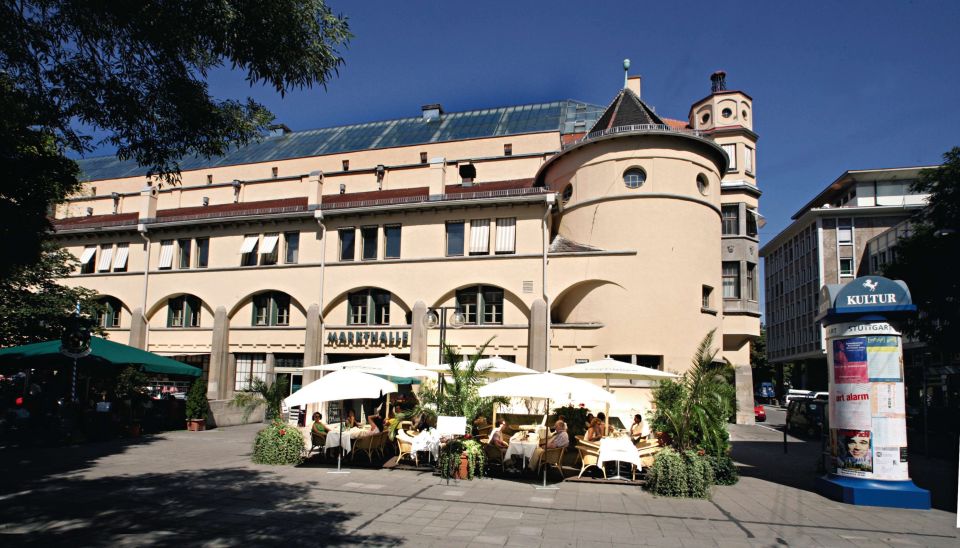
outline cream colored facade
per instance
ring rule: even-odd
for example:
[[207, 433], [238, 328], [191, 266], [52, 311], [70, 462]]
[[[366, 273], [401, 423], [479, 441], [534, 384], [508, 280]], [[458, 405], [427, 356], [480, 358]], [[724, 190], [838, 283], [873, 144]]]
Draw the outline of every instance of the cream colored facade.
[[[456, 308], [468, 314], [468, 326], [446, 329], [446, 340], [467, 355], [492, 338], [486, 353], [511, 357], [518, 363], [541, 370], [608, 356], [678, 372], [686, 370], [694, 350], [707, 332], [715, 329], [722, 356], [738, 366], [738, 383], [750, 393], [749, 343], [759, 332], [759, 309], [745, 273], [756, 262], [757, 234], [731, 233], [720, 223], [723, 204], [737, 208], [743, 218], [757, 213], [758, 197], [751, 98], [742, 92], [728, 91], [715, 78], [713, 93], [692, 105], [687, 121], [659, 120], [632, 91], [622, 91], [613, 102], [621, 112], [629, 107], [659, 123], [625, 124], [624, 113], [567, 104], [568, 124], [530, 132], [497, 130], [464, 138], [285, 158], [214, 165], [184, 171], [181, 185], [171, 187], [137, 176], [95, 178], [56, 213], [56, 238], [86, 264], [64, 283], [92, 288], [119, 308], [118, 318], [105, 318], [111, 338], [172, 356], [194, 355], [206, 366], [210, 400], [224, 400], [251, 378], [285, 372], [299, 376], [298, 366], [392, 353], [430, 364], [439, 361], [440, 330], [428, 328], [423, 316], [431, 309]], [[619, 382], [618, 405], [624, 414], [645, 409], [649, 388]], [[263, 146], [275, 150], [306, 132], [270, 137]], [[450, 253], [459, 227], [463, 230], [463, 252]], [[356, 241], [351, 257], [344, 257], [342, 247], [352, 232]], [[643, 173], [639, 185], [627, 184], [626, 173]], [[126, 244], [126, 263], [118, 266], [121, 244]], [[256, 241], [255, 259], [241, 253]], [[735, 281], [727, 274], [733, 264], [739, 269]], [[206, 245], [205, 266], [197, 262]]]

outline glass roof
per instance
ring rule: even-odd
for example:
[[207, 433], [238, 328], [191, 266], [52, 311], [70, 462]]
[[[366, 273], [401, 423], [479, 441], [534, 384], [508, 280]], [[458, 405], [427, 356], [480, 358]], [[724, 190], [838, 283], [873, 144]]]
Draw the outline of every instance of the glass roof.
[[[591, 127], [603, 112], [604, 107], [570, 100], [555, 102], [496, 108], [444, 114], [439, 120], [427, 121], [417, 117], [294, 132], [284, 135], [268, 137], [259, 142], [231, 150], [221, 157], [209, 159], [193, 156], [181, 160], [181, 169], [186, 170], [314, 156], [354, 151], [468, 139], [552, 131], [558, 131], [563, 134], [582, 132]], [[96, 180], [127, 177], [145, 174], [145, 170], [132, 161], [120, 161], [111, 156], [78, 160], [85, 180]]]

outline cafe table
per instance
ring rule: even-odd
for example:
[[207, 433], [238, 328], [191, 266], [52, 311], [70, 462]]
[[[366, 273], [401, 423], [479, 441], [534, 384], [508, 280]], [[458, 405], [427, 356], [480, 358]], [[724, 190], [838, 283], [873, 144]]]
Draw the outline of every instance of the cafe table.
[[630, 437], [624, 435], [613, 437], [605, 437], [600, 440], [600, 446], [598, 460], [599, 464], [602, 466], [607, 462], [613, 461], [617, 463], [617, 471], [615, 476], [608, 479], [619, 479], [624, 480], [629, 479], [619, 475], [619, 466], [621, 462], [627, 462], [633, 465], [638, 469], [642, 467], [637, 449], [631, 441]]
[[342, 437], [338, 427], [334, 427], [327, 435], [324, 447], [325, 451], [328, 449], [332, 449], [341, 447], [341, 437], [342, 439], [343, 454], [349, 454], [351, 450], [351, 446], [352, 440], [359, 436], [361, 429], [354, 427], [343, 432]]
[[428, 452], [434, 461], [438, 458], [439, 450], [439, 437], [434, 429], [429, 429], [421, 432], [411, 440], [411, 450], [414, 452]]
[[508, 460], [514, 456], [522, 456], [524, 468], [527, 466], [527, 462], [533, 455], [540, 442], [540, 438], [535, 435], [528, 435], [523, 432], [518, 432], [510, 438], [508, 447], [504, 455], [504, 461]]

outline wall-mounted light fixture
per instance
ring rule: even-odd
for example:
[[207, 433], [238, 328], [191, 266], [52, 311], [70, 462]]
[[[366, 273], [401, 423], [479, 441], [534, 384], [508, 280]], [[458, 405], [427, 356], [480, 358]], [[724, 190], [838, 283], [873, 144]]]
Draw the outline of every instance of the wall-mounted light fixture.
[[204, 196], [202, 199], [202, 205], [204, 206], [208, 206], [210, 201], [209, 197]]
[[237, 179], [235, 179], [232, 184], [234, 191], [234, 203], [238, 203], [241, 187], [241, 182]]

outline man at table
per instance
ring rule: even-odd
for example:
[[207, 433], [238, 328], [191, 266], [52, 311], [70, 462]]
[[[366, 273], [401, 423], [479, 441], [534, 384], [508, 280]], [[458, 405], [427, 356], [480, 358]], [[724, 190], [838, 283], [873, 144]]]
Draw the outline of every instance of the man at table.
[[[546, 449], [561, 448], [569, 447], [569, 438], [566, 425], [562, 420], [557, 420], [554, 426], [555, 431], [555, 435], [548, 440], [546, 444]], [[534, 451], [529, 463], [530, 469], [536, 471], [539, 465], [541, 459], [545, 451], [542, 447], [538, 446]]]
[[507, 441], [503, 440], [502, 430], [505, 424], [505, 420], [501, 418], [502, 419], [498, 419], [496, 428], [492, 431], [490, 437], [489, 444], [493, 445], [501, 449], [501, 450], [505, 450], [509, 445]]

